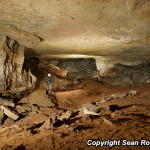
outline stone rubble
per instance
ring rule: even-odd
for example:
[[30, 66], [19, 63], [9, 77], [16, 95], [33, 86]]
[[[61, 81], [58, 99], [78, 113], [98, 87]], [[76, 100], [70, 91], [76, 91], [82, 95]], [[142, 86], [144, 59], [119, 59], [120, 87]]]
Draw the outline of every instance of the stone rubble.
[[39, 89], [33, 92], [28, 96], [27, 97], [23, 97], [19, 102], [19, 104], [29, 104], [27, 103], [34, 105], [36, 105], [42, 107], [53, 107], [56, 105], [52, 102], [52, 98], [48, 98], [44, 90], [44, 93], [43, 90]]
[[130, 96], [133, 96], [137, 94], [137, 91], [135, 90], [131, 90], [129, 93]]
[[19, 132], [21, 131], [21, 128], [17, 125], [11, 125], [13, 126], [4, 127], [0, 128], [0, 134], [2, 134], [2, 133], [7, 131], [11, 129], [13, 129], [13, 131], [16, 130]]
[[12, 100], [8, 100], [3, 98], [0, 98], [0, 105], [8, 106], [13, 107], [15, 107], [15, 103], [12, 102]]
[[126, 96], [128, 94], [126, 93], [115, 93], [117, 94], [113, 94], [110, 96], [114, 99], [118, 98], [122, 98]]
[[1, 109], [4, 113], [6, 115], [14, 120], [16, 120], [20, 117], [19, 116], [16, 112], [12, 111], [11, 112], [11, 108], [10, 110], [9, 108], [5, 106], [2, 106], [0, 107]]
[[105, 118], [103, 118], [104, 123], [112, 127], [116, 126], [112, 123], [113, 122]]
[[25, 105], [17, 105], [16, 108], [17, 112], [21, 114], [25, 114], [32, 111], [32, 110], [31, 106]]
[[87, 109], [83, 107], [83, 114], [86, 115], [92, 115], [99, 116], [100, 114], [90, 111]]
[[109, 95], [106, 97], [102, 97], [100, 100], [96, 101], [96, 104], [104, 103], [108, 101], [113, 100], [120, 98], [123, 98], [127, 96], [133, 96], [137, 94], [138, 92], [135, 90], [130, 90], [132, 91], [121, 93], [117, 93], [110, 95]]
[[53, 128], [53, 124], [51, 119], [49, 118], [48, 118], [39, 129], [41, 130], [45, 129], [48, 130]]
[[[55, 127], [59, 126], [59, 124], [65, 124], [69, 126], [65, 126], [70, 130], [74, 130], [75, 128], [66, 123], [70, 121], [69, 120], [86, 116], [95, 116], [99, 117], [107, 115], [111, 115], [109, 116], [113, 117], [114, 112], [112, 112], [111, 107], [114, 107], [110, 105], [102, 106], [101, 106], [98, 104], [105, 103], [110, 100], [115, 100], [118, 98], [122, 98], [128, 96], [133, 96], [137, 94], [138, 92], [135, 90], [130, 90], [129, 92], [121, 93], [117, 93], [107, 96], [107, 99], [106, 97], [102, 97], [100, 101], [96, 101], [95, 103], [87, 103], [83, 105], [82, 105], [81, 109], [76, 110], [72, 111], [68, 110], [63, 110], [61, 113], [51, 114], [46, 118], [48, 119], [44, 121], [46, 122], [40, 123], [43, 125], [39, 125], [42, 127], [39, 127], [40, 130], [47, 129], [45, 130], [52, 129]], [[50, 99], [48, 99], [50, 103], [50, 106], [48, 102], [45, 106], [44, 101], [45, 97], [42, 101], [43, 101], [43, 104], [33, 103], [31, 103], [32, 99], [29, 94], [28, 101], [25, 101], [24, 98], [19, 102], [16, 104], [11, 101], [7, 100], [4, 100], [2, 97], [0, 100], [0, 122], [2, 125], [3, 121], [4, 115], [9, 116], [7, 117], [11, 118], [16, 121], [18, 120], [20, 116], [28, 116], [32, 114], [41, 113], [41, 112], [40, 108], [45, 107], [53, 107], [56, 105], [52, 104], [52, 103]], [[104, 117], [104, 122], [109, 125], [112, 126], [113, 126], [113, 122], [112, 124], [110, 121], [105, 118]], [[115, 107], [115, 109], [118, 109], [120, 107]]]
[[71, 117], [72, 113], [72, 112], [68, 110], [69, 111], [64, 112], [61, 114], [59, 115], [61, 116], [57, 116], [57, 119], [61, 121], [67, 120]]

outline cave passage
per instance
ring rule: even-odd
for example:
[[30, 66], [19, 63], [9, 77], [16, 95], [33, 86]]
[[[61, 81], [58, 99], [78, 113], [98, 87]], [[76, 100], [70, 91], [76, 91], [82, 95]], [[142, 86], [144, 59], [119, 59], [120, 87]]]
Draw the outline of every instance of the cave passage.
[[102, 149], [111, 150], [149, 150], [150, 142], [150, 55], [150, 0], [0, 0], [0, 150], [92, 150]]

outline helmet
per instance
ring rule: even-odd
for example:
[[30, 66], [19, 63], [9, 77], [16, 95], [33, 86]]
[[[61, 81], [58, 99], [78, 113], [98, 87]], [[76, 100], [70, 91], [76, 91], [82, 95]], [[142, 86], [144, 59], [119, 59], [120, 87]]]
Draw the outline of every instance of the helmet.
[[48, 73], [48, 77], [52, 76], [50, 75], [52, 74]]

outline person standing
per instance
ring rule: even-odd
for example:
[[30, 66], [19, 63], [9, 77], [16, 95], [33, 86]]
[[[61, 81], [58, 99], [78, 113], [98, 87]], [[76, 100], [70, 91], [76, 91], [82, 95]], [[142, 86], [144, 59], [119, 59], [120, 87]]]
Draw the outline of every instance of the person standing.
[[48, 73], [48, 77], [46, 79], [46, 93], [49, 97], [52, 93], [52, 80], [51, 75], [52, 74]]

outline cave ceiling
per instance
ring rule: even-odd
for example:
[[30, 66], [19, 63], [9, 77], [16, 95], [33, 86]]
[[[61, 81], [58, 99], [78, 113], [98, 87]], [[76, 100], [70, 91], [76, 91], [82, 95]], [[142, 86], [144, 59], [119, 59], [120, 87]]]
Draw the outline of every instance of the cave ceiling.
[[119, 58], [149, 58], [150, 56], [150, 0], [0, 0], [0, 34], [8, 36], [16, 40], [20, 44], [26, 47], [27, 55], [41, 55], [41, 56], [69, 54], [91, 55], [95, 55]]

